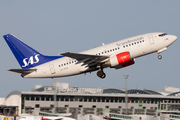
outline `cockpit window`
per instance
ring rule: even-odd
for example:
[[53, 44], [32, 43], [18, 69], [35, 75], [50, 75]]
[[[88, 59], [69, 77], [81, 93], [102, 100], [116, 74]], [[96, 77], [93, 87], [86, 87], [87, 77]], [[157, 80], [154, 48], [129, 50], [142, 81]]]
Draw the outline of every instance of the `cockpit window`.
[[166, 35], [167, 35], [167, 33], [163, 33], [163, 34], [158, 35], [161, 37], [162, 37]]

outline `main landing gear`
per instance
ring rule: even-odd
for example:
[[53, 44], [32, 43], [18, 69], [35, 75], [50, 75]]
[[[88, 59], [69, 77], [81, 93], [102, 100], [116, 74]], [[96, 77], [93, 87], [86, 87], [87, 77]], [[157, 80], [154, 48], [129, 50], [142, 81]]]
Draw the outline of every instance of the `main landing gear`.
[[106, 74], [104, 73], [102, 68], [99, 68], [99, 71], [97, 72], [97, 76], [103, 79], [106, 77]]

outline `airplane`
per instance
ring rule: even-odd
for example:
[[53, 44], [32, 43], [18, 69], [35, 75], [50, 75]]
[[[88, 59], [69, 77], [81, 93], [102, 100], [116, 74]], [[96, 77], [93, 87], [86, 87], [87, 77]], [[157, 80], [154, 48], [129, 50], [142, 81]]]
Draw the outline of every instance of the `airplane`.
[[21, 114], [18, 118], [18, 120], [77, 120], [77, 119], [65, 116], [63, 116], [56, 114], [50, 113], [46, 113], [53, 116], [43, 116], [35, 115], [25, 114]]
[[97, 71], [97, 76], [101, 78], [105, 78], [106, 74], [104, 73], [103, 69], [108, 67], [118, 69], [126, 67], [134, 64], [136, 58], [156, 52], [158, 53], [158, 59], [161, 59], [163, 57], [159, 54], [166, 50], [168, 46], [169, 46], [177, 40], [177, 36], [159, 32], [155, 32], [153, 33], [149, 33], [136, 36], [121, 40], [107, 44], [105, 46], [104, 42], [103, 45], [95, 48], [84, 51], [79, 53], [75, 53], [69, 52], [62, 53], [58, 56], [47, 56], [40, 53], [23, 42], [18, 39], [18, 38], [11, 34], [7, 34], [3, 36], [22, 69], [9, 69], [9, 71], [15, 72], [20, 74], [23, 78], [51, 78], [71, 76], [80, 74], [84, 73], [85, 74], [89, 72]]

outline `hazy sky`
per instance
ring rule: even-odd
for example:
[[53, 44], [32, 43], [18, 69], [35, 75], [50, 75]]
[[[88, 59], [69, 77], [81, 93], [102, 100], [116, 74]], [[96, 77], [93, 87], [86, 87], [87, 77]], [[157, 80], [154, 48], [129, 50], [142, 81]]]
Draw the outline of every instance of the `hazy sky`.
[[[12, 33], [27, 44], [43, 54], [48, 55], [57, 55], [63, 52], [80, 52], [95, 47], [112, 42], [141, 34], [152, 32], [164, 32], [175, 35], [179, 37], [180, 33], [180, 0], [133, 0], [93, 0], [89, 1], [85, 0], [32, 0], [14, 0], [4, 1], [6, 0], [0, 2], [0, 33], [1, 37], [0, 44], [0, 53], [1, 59], [0, 66], [0, 97], [6, 97], [11, 92], [15, 90], [24, 91], [28, 91], [35, 87], [35, 85], [53, 85], [53, 79], [36, 79], [22, 78], [19, 74], [7, 71], [9, 69], [21, 68], [3, 38], [3, 34]], [[68, 83], [72, 86], [95, 87], [124, 88], [125, 84], [124, 75], [130, 75], [128, 81], [128, 88], [132, 89], [136, 87], [140, 89], [148, 89], [163, 90], [165, 85], [180, 87], [180, 41], [179, 39], [175, 43], [170, 46], [167, 50], [161, 54], [163, 58], [159, 60], [156, 53], [139, 58], [137, 58], [134, 65], [118, 70], [108, 68], [104, 70], [107, 76], [103, 80], [96, 76], [96, 72], [69, 77], [57, 78], [55, 80]]]

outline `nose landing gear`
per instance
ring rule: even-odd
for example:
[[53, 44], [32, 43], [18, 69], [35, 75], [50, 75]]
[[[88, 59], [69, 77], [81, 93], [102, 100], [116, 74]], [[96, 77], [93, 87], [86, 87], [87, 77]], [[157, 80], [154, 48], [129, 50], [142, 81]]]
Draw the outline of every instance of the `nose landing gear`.
[[158, 54], [158, 59], [162, 59], [162, 56]]
[[97, 76], [103, 79], [106, 77], [106, 74], [104, 73], [102, 68], [101, 67], [97, 73]]
[[168, 47], [165, 47], [157, 51], [158, 53], [158, 59], [162, 59], [162, 56], [159, 54], [162, 52], [168, 49], [166, 48]]

